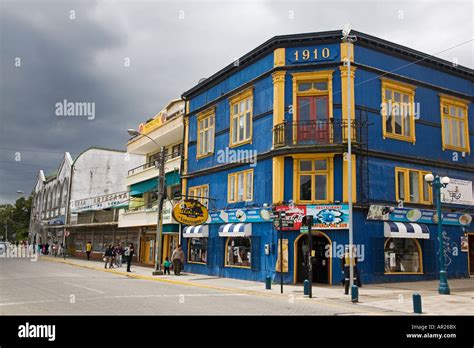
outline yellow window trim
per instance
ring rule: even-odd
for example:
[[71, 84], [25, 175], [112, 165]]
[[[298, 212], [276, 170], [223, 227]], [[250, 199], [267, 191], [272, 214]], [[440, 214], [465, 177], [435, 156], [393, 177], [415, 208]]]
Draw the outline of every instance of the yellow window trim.
[[[200, 113], [197, 117], [197, 140], [196, 155], [196, 159], [200, 159], [211, 156], [214, 154], [215, 142], [215, 125], [216, 121], [215, 117], [216, 111], [216, 107], [214, 106], [212, 107], [207, 109]], [[203, 154], [199, 154], [200, 144], [199, 138], [200, 139], [199, 135], [202, 129], [200, 127], [200, 121], [206, 118], [210, 118], [211, 117], [214, 116], [213, 129], [213, 146], [212, 151]], [[210, 130], [211, 127], [206, 128]]]
[[[249, 169], [243, 171], [235, 172], [228, 174], [228, 197], [227, 199], [228, 203], [249, 202], [253, 201], [254, 185], [254, 173], [253, 169]], [[241, 173], [243, 176], [243, 200], [238, 200], [238, 177]], [[252, 188], [251, 195], [251, 199], [246, 199], [248, 183], [247, 182], [247, 173], [251, 173]], [[231, 178], [234, 178], [234, 199], [231, 199], [231, 189], [230, 191], [231, 186], [230, 184]]]
[[[230, 110], [229, 115], [230, 113], [230, 122], [229, 143], [229, 147], [231, 148], [239, 146], [250, 143], [252, 143], [253, 131], [253, 86], [241, 92], [230, 98], [229, 97]], [[243, 100], [249, 98], [251, 102], [250, 117], [250, 125], [249, 138], [244, 140], [240, 141], [233, 142], [233, 121], [234, 117], [233, 112], [233, 106]]]
[[[405, 181], [405, 186], [404, 190], [405, 198], [404, 203], [424, 204], [429, 205], [433, 204], [433, 195], [431, 185], [428, 191], [429, 201], [423, 200], [423, 194], [424, 176], [427, 174], [431, 174], [431, 172], [427, 171], [401, 167], [395, 167], [395, 185], [396, 201], [398, 201], [402, 198], [399, 197], [399, 190], [398, 173], [404, 173]], [[409, 174], [410, 171], [418, 173], [418, 195], [420, 198], [420, 202], [411, 202], [410, 199]]]
[[[300, 154], [292, 155], [293, 159], [293, 195], [295, 202], [299, 204], [325, 204], [330, 203], [334, 201], [334, 157], [335, 153], [331, 154]], [[327, 176], [326, 187], [326, 192], [327, 200], [300, 200], [299, 182], [299, 178], [300, 172], [299, 167], [299, 162], [302, 160], [316, 160], [318, 159], [323, 159], [327, 160], [327, 170], [322, 170], [307, 172], [301, 172], [304, 173], [310, 173], [312, 175], [319, 173], [323, 174], [324, 172]], [[312, 180], [312, 191], [315, 195], [315, 191], [313, 187], [315, 184], [315, 180]]]
[[[224, 261], [224, 267], [235, 268], [240, 268], [249, 269], [251, 268], [251, 264], [250, 266], [242, 266], [228, 265], [227, 253], [228, 247], [228, 243], [230, 239], [231, 238], [235, 238], [237, 237], [226, 237], [225, 249], [224, 250], [225, 254]], [[250, 250], [252, 250], [252, 242], [251, 237], [241, 237], [244, 238], [248, 238], [250, 241]], [[252, 260], [250, 258], [250, 265]]]
[[[418, 240], [417, 239], [413, 239], [418, 249], [420, 261], [420, 271], [418, 272], [385, 272], [384, 270], [384, 275], [411, 275], [409, 274], [416, 275], [420, 275], [424, 274], [423, 267], [423, 254]], [[385, 249], [386, 245], [389, 240], [394, 239], [391, 237], [387, 237], [384, 243], [384, 264], [385, 262]]]
[[386, 112], [382, 112], [382, 121], [383, 139], [389, 138], [404, 141], [410, 142], [415, 144], [416, 140], [414, 110], [414, 101], [415, 91], [416, 87], [408, 84], [393, 80], [382, 77], [380, 78], [382, 86], [382, 104], [385, 105], [386, 103], [386, 88], [409, 96], [410, 111], [409, 111], [411, 134], [410, 136], [405, 136], [391, 133], [387, 132], [386, 127], [386, 119], [387, 117]]
[[[468, 115], [468, 106], [470, 102], [462, 99], [444, 94], [439, 94], [440, 98], [440, 111], [441, 123], [442, 147], [443, 151], [448, 149], [449, 150], [464, 152], [470, 153], [470, 149]], [[465, 125], [464, 130], [465, 134], [464, 135], [466, 142], [466, 147], [460, 147], [451, 145], [446, 143], [444, 128], [445, 128], [445, 118], [443, 112], [443, 106], [453, 106], [463, 108], [465, 117], [463, 121]], [[449, 118], [451, 116], [446, 116]]]
[[209, 184], [205, 184], [201, 185], [189, 187], [188, 195], [191, 196], [196, 196], [191, 198], [191, 199], [195, 199], [201, 202], [203, 201], [207, 202], [206, 203], [202, 205], [208, 206], [208, 199], [200, 198], [195, 198], [199, 195], [197, 195], [197, 190], [201, 189], [201, 192], [203, 192], [203, 189], [207, 189], [208, 194], [209, 196]]

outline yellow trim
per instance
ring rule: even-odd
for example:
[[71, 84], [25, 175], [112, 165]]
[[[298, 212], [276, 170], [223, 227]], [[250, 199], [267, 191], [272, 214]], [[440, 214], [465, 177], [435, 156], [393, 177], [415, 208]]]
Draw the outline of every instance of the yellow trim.
[[286, 57], [284, 56], [286, 55], [285, 48], [278, 48], [274, 50], [274, 67], [276, 67], [285, 66], [286, 62], [285, 61]]
[[[228, 243], [230, 238], [237, 238], [235, 237], [226, 237], [226, 240], [224, 252], [225, 252], [224, 259], [224, 267], [237, 268], [251, 269], [251, 266], [252, 258], [251, 256], [250, 262], [250, 266], [242, 266], [228, 265], [227, 254], [228, 248]], [[250, 243], [250, 250], [252, 250], [252, 241], [250, 237], [240, 237], [249, 239]]]
[[283, 202], [284, 198], [284, 159], [283, 155], [278, 157], [273, 157], [272, 162], [272, 188], [273, 186], [272, 195], [272, 201], [274, 204], [278, 203]]
[[[347, 101], [348, 93], [347, 88], [348, 80], [348, 74], [347, 67], [343, 66], [339, 67], [341, 79], [342, 110], [342, 120], [347, 122], [348, 118], [348, 108]], [[355, 119], [355, 98], [354, 87], [355, 73], [356, 67], [351, 66], [350, 75], [350, 88], [351, 108], [350, 119], [353, 120]], [[346, 128], [343, 135], [343, 140], [346, 141], [347, 139], [347, 134], [348, 132]], [[351, 140], [355, 142], [355, 138], [356, 137], [352, 136]], [[354, 130], [353, 126], [352, 128], [353, 132]]]
[[[215, 144], [215, 111], [216, 107], [214, 106], [208, 109], [197, 115], [197, 130], [196, 159], [204, 158], [210, 156], [214, 154]], [[209, 136], [212, 137], [212, 150], [203, 154], [199, 154], [200, 144], [200, 132], [206, 130], [210, 131], [212, 128], [212, 134]], [[200, 129], [200, 122], [206, 118], [213, 119], [213, 124], [211, 128], [208, 120], [208, 127], [204, 129]]]
[[[397, 92], [404, 95], [408, 95], [409, 99], [409, 106], [410, 128], [410, 136], [406, 136], [387, 132], [386, 127], [386, 120], [387, 116], [386, 111], [386, 107], [382, 108], [382, 123], [383, 139], [390, 138], [398, 140], [412, 142], [414, 145], [416, 141], [415, 122], [414, 105], [414, 101], [415, 91], [416, 87], [408, 84], [393, 80], [382, 77], [381, 82], [382, 105], [387, 105], [386, 98], [386, 90], [388, 89], [393, 92]], [[402, 134], [404, 131], [404, 124], [403, 119], [401, 123], [402, 127]], [[395, 127], [395, 118], [393, 118], [393, 130]], [[391, 103], [397, 103], [392, 100]], [[404, 103], [401, 100], [400, 104]]]
[[[313, 237], [318, 233], [324, 237], [329, 241], [329, 250], [330, 254], [329, 261], [329, 270], [328, 268], [329, 275], [328, 280], [329, 278], [329, 285], [332, 285], [332, 258], [333, 260], [332, 253], [332, 242], [330, 237], [325, 233], [319, 230], [311, 230]], [[297, 257], [298, 253], [297, 248], [298, 240], [302, 237], [307, 236], [307, 234], [300, 233], [298, 237], [295, 239], [294, 243], [293, 252], [294, 256], [293, 271], [293, 283], [296, 284], [297, 280], [297, 268], [298, 262]]]
[[[404, 181], [405, 179], [404, 188], [404, 192], [405, 198], [403, 201], [406, 203], [411, 203], [424, 204], [431, 205], [433, 202], [433, 198], [432, 187], [428, 185], [428, 191], [429, 199], [428, 201], [424, 200], [423, 187], [425, 184], [424, 176], [427, 174], [431, 174], [431, 172], [427, 171], [420, 170], [408, 168], [399, 167], [395, 167], [395, 179], [396, 201], [402, 200], [399, 196], [399, 190], [398, 173], [404, 173]], [[410, 200], [409, 171], [418, 173], [418, 195], [420, 199], [419, 202], [413, 202]]]
[[[328, 95], [328, 121], [333, 118], [333, 90], [332, 79], [334, 70], [319, 70], [321, 71], [304, 72], [300, 72], [291, 74], [292, 78], [293, 88], [292, 97], [293, 121], [297, 123], [298, 117], [297, 97], [301, 96]], [[321, 81], [327, 82], [328, 86], [327, 92], [316, 92], [312, 91], [308, 92], [298, 92], [298, 84], [304, 82], [316, 82]], [[293, 143], [296, 143], [296, 132], [293, 132]]]
[[272, 74], [273, 80], [273, 124], [274, 126], [283, 122], [284, 122], [285, 106], [285, 79], [286, 71], [278, 71]]
[[[185, 130], [184, 139], [184, 158], [182, 158], [183, 162], [183, 174], [187, 174], [188, 158], [188, 154], [189, 134], [189, 119], [186, 117], [183, 118]], [[189, 112], [189, 101], [187, 101], [186, 104], [186, 112]]]
[[[201, 195], [200, 193], [199, 197], [205, 197], [204, 192], [204, 190], [207, 190], [209, 197], [209, 184], [205, 184], [201, 185], [195, 186], [189, 188], [189, 195], [192, 196], [198, 196], [197, 191], [200, 190], [201, 190]], [[208, 205], [208, 200], [209, 199], [192, 197], [191, 199], [196, 199], [202, 204], [207, 207]]]
[[[409, 274], [420, 275], [424, 274], [423, 269], [423, 257], [422, 250], [421, 248], [418, 240], [414, 238], [409, 238], [414, 241], [417, 246], [419, 252], [420, 264], [420, 271], [418, 272], [384, 272], [385, 276], [386, 275]], [[385, 262], [385, 248], [388, 241], [395, 238], [389, 237], [387, 237], [384, 243], [384, 264]]]
[[[250, 143], [252, 143], [253, 127], [253, 86], [247, 89], [230, 98], [229, 97], [230, 110], [229, 115], [230, 113], [230, 121], [229, 142], [229, 147], [231, 148], [239, 146]], [[235, 117], [233, 114], [233, 106], [241, 101], [246, 99], [250, 99], [250, 123], [249, 138], [244, 139], [240, 141], [233, 142], [233, 120]]]
[[[319, 204], [330, 203], [334, 201], [334, 152], [329, 154], [298, 154], [292, 155], [293, 159], [293, 195], [295, 203], [300, 204]], [[303, 160], [309, 160], [313, 161], [317, 159], [327, 159], [327, 170], [313, 170], [310, 172], [302, 172], [303, 175], [306, 174], [314, 176], [317, 174], [326, 174], [327, 179], [326, 182], [326, 192], [327, 200], [300, 200], [299, 179], [300, 172], [299, 169], [299, 162]], [[312, 178], [312, 197], [315, 193], [315, 180]], [[314, 165], [314, 161], [312, 165]]]
[[[249, 202], [253, 201], [254, 195], [253, 196], [254, 190], [254, 172], [252, 168], [247, 170], [235, 172], [228, 174], [228, 185], [227, 187], [228, 193], [227, 197], [228, 203], [245, 202]], [[243, 200], [238, 200], [238, 176], [242, 173], [243, 181]], [[248, 185], [247, 180], [247, 173], [251, 173], [252, 188], [251, 193], [251, 198], [249, 199], [246, 198]], [[234, 178], [234, 198], [235, 199], [231, 200], [230, 192], [231, 194], [230, 187], [230, 182], [231, 178]]]
[[[440, 94], [440, 113], [441, 121], [442, 149], [445, 150], [447, 149], [455, 151], [464, 152], [470, 153], [470, 149], [468, 115], [468, 105], [470, 102], [462, 99], [450, 96], [444, 94]], [[443, 111], [443, 106], [449, 107], [452, 106], [457, 107], [463, 109], [464, 113], [464, 118], [453, 117], [448, 114], [446, 116], [449, 120], [454, 119], [460, 122], [464, 123], [464, 136], [466, 145], [465, 147], [455, 146], [446, 143], [445, 134], [445, 117]], [[452, 137], [452, 130], [450, 127], [450, 137]], [[460, 136], [459, 131], [460, 131], [458, 126], [458, 137]]]
[[[343, 159], [343, 202], [347, 202], [349, 201], [348, 192], [348, 162]], [[356, 202], [357, 200], [357, 193], [356, 186], [357, 182], [356, 175], [356, 155], [352, 154], [352, 202]]]
[[352, 43], [348, 42], [342, 42], [340, 45], [340, 49], [341, 61], [343, 62], [347, 60], [348, 53], [348, 49], [350, 49], [350, 57], [351, 57], [350, 61], [353, 62], [354, 62], [354, 46]]

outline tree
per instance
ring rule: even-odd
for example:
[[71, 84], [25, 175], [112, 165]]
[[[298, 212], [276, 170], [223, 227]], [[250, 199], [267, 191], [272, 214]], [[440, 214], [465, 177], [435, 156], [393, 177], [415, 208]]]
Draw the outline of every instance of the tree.
[[28, 238], [30, 216], [31, 210], [32, 199], [31, 196], [27, 198], [23, 197], [16, 199], [15, 204], [8, 204], [0, 205], [0, 232], [3, 239], [5, 238], [5, 229], [7, 229], [9, 241], [15, 240], [20, 241]]

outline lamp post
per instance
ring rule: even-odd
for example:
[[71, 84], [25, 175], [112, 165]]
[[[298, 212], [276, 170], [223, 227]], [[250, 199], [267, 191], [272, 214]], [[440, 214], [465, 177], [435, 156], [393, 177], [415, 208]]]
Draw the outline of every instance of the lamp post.
[[157, 142], [147, 135], [133, 129], [128, 129], [127, 131], [129, 135], [133, 136], [137, 136], [141, 135], [146, 137], [156, 144], [160, 149], [160, 154], [158, 162], [156, 166], [159, 172], [158, 174], [157, 189], [158, 196], [157, 199], [157, 228], [156, 233], [155, 256], [155, 268], [152, 275], [163, 275], [163, 270], [161, 269], [162, 249], [162, 211], [164, 198], [165, 186], [165, 175], [164, 171], [165, 165], [165, 154], [164, 147], [159, 145]]
[[350, 283], [351, 293], [354, 282], [354, 267], [352, 262], [353, 254], [353, 216], [352, 193], [352, 155], [351, 142], [352, 138], [351, 102], [351, 81], [350, 77], [351, 71], [351, 52], [350, 45], [358, 39], [355, 35], [350, 35], [351, 30], [350, 25], [346, 25], [342, 32], [342, 41], [347, 43], [347, 58], [344, 64], [347, 68], [347, 124], [348, 122], [347, 131], [347, 136], [348, 148], [347, 152], [348, 174], [348, 196], [349, 224], [349, 229], [348, 233], [349, 237], [349, 247], [350, 269]]
[[426, 174], [424, 178], [427, 183], [434, 188], [434, 194], [436, 198], [437, 213], [437, 217], [439, 248], [440, 277], [440, 281], [438, 291], [439, 294], [450, 294], [445, 265], [444, 244], [443, 242], [442, 227], [441, 196], [441, 187], [445, 188], [449, 184], [450, 180], [449, 177], [445, 177], [433, 176], [433, 174]]

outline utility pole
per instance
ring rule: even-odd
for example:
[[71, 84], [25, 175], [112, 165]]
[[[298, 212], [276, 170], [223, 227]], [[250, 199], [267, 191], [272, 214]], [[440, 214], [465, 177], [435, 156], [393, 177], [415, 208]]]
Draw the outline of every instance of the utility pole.
[[312, 298], [312, 294], [313, 272], [313, 264], [312, 253], [313, 245], [312, 230], [311, 232], [313, 217], [312, 215], [307, 215], [305, 221], [308, 227], [308, 250], [309, 254], [307, 259], [308, 261], [308, 269], [309, 291], [309, 298]]
[[155, 256], [155, 269], [152, 275], [163, 275], [163, 270], [161, 269], [162, 249], [162, 212], [166, 186], [165, 183], [165, 153], [163, 145], [160, 150], [160, 155], [156, 165], [158, 172], [157, 191], [158, 195], [157, 200], [157, 229], [156, 233]]
[[279, 222], [280, 236], [280, 278], [281, 292], [283, 295], [283, 238], [282, 221], [282, 217], [280, 212]]

